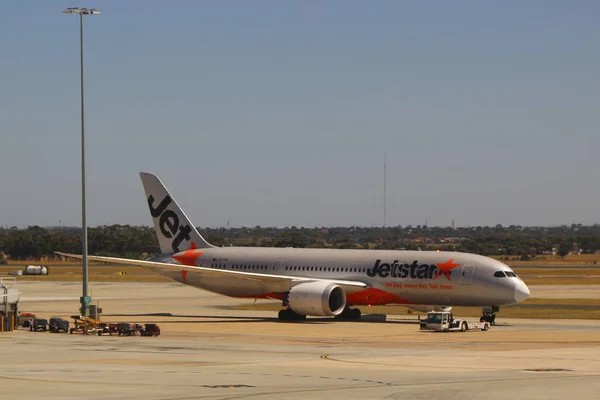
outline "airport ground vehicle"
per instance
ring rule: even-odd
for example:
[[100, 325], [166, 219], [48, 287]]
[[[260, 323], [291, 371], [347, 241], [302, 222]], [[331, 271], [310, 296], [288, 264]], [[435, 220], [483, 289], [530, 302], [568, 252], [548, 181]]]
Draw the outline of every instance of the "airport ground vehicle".
[[30, 325], [30, 321], [37, 316], [33, 313], [27, 312], [22, 312], [21, 314], [20, 312], [17, 322], [17, 326], [21, 326], [25, 328], [29, 327]]
[[100, 337], [103, 334], [108, 334], [112, 336], [113, 334], [117, 334], [117, 324], [111, 323], [100, 323], [98, 328], [97, 333]]
[[48, 327], [48, 320], [40, 318], [35, 318], [30, 321], [30, 326], [29, 324], [30, 331], [47, 331]]
[[48, 275], [48, 268], [44, 266], [36, 265], [28, 265], [25, 269], [23, 274], [26, 275]]
[[456, 331], [463, 331], [480, 329], [483, 331], [487, 331], [490, 326], [488, 322], [471, 322], [458, 318], [454, 318], [451, 312], [447, 311], [431, 311], [427, 313], [427, 319], [420, 322], [420, 330], [441, 332]]
[[135, 333], [139, 333], [142, 337], [145, 330], [145, 329], [144, 325], [136, 323], [133, 325], [135, 326], [134, 331], [135, 329]]
[[66, 320], [60, 317], [51, 317], [49, 321], [49, 331], [53, 333], [57, 333], [61, 332], [68, 333], [69, 331], [70, 325], [69, 321]]
[[100, 329], [99, 326], [101, 322], [97, 320], [88, 317], [75, 315], [71, 317], [74, 321], [74, 327], [69, 329], [69, 333], [73, 334], [74, 333], [84, 333], [82, 334], [96, 333]]
[[132, 336], [136, 334], [136, 329], [135, 324], [129, 323], [121, 322], [117, 324], [117, 332], [119, 336], [125, 335], [130, 336]]
[[141, 335], [144, 336], [159, 336], [160, 334], [160, 327], [156, 324], [150, 323], [144, 324], [144, 328], [142, 332], [141, 330]]

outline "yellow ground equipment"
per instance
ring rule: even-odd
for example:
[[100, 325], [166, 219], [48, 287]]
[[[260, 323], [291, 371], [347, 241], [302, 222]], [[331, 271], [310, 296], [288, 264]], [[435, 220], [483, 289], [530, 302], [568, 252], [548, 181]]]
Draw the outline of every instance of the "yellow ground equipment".
[[69, 333], [96, 334], [100, 328], [101, 321], [87, 317], [83, 316], [76, 315], [71, 317], [74, 321], [74, 327], [70, 328]]

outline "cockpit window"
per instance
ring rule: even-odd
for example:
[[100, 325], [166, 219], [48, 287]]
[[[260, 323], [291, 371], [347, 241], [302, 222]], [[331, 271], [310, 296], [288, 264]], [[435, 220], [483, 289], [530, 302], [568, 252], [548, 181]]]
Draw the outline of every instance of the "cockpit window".
[[494, 277], [506, 277], [505, 272], [503, 271], [497, 271], [494, 273]]
[[517, 276], [514, 272], [508, 271], [506, 271], [506, 275], [509, 277], [517, 277]]

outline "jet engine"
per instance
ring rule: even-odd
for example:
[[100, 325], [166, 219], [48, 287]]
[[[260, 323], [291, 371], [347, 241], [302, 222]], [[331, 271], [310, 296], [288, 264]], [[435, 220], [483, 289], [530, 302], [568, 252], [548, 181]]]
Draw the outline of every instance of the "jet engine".
[[413, 310], [421, 312], [438, 311], [443, 311], [447, 312], [451, 310], [453, 308], [450, 306], [442, 306], [422, 305], [411, 305], [407, 307]]
[[289, 293], [287, 300], [290, 309], [298, 314], [316, 316], [336, 316], [342, 313], [346, 305], [346, 294], [342, 287], [332, 283], [315, 281], [298, 284], [292, 287]]

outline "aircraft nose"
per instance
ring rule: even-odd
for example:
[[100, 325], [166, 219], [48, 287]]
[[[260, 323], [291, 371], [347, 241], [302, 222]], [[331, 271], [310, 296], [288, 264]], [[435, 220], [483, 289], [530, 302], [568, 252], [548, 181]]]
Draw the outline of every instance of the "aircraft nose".
[[514, 291], [514, 298], [516, 302], [516, 303], [520, 303], [525, 300], [530, 296], [530, 291], [525, 283], [521, 281], [520, 281], [516, 283]]

